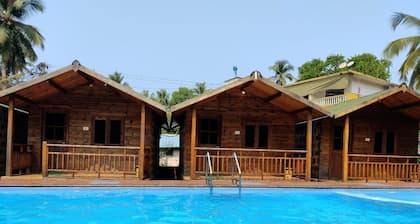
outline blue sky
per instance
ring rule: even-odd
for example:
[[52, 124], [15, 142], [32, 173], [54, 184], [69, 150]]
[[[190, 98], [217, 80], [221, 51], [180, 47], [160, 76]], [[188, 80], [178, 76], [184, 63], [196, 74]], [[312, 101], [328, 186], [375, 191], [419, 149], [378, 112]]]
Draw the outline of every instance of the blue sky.
[[[271, 76], [272, 72], [267, 69], [278, 59], [287, 59], [296, 68], [312, 58], [324, 58], [329, 55], [339, 53], [347, 57], [366, 52], [380, 56], [385, 45], [396, 38], [416, 34], [417, 30], [404, 28], [392, 32], [389, 21], [393, 12], [403, 12], [419, 17], [420, 5], [416, 0], [338, 0], [334, 1], [324, 0], [262, 1], [234, 0], [191, 0], [165, 1], [161, 0], [145, 1], [127, 0], [123, 1], [83, 0], [43, 0], [46, 7], [45, 13], [34, 15], [26, 21], [38, 27], [46, 40], [45, 50], [37, 50], [40, 61], [48, 62], [51, 71], [67, 65], [76, 58], [84, 65], [106, 75], [116, 71], [122, 72], [132, 87], [138, 91], [147, 89], [153, 92], [161, 88], [173, 91], [180, 86], [193, 86], [195, 82], [205, 81], [211, 89], [221, 85], [223, 81], [233, 77], [232, 66], [237, 65], [239, 76], [244, 76], [256, 69], [262, 72], [264, 76]], [[398, 82], [397, 70], [402, 59], [393, 60], [392, 81]]]

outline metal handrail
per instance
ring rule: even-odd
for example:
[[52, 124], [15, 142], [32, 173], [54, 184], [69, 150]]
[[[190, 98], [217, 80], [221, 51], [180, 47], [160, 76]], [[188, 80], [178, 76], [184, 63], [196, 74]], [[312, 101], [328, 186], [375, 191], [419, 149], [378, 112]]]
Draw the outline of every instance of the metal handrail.
[[208, 187], [213, 187], [213, 171], [211, 161], [210, 153], [208, 152], [206, 154], [206, 158], [205, 169], [206, 183], [210, 186]]
[[[233, 152], [232, 157], [232, 183], [237, 185], [240, 189], [241, 188], [242, 180], [242, 174], [238, 159], [236, 153], [237, 152]], [[234, 177], [235, 171], [235, 165], [238, 172], [239, 178], [240, 179], [235, 179]]]

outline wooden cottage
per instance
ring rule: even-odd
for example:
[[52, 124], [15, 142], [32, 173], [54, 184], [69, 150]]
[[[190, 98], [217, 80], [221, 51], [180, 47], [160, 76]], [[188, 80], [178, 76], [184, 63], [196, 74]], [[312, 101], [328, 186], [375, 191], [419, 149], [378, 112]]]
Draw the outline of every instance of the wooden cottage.
[[[93, 173], [98, 176], [111, 174], [126, 175], [136, 175], [140, 178], [153, 177], [153, 172], [158, 160], [158, 144], [161, 124], [165, 121], [165, 107], [135, 92], [130, 88], [119, 84], [81, 65], [78, 61], [74, 61], [71, 65], [21, 84], [11, 87], [0, 92], [0, 103], [8, 106], [6, 148], [5, 175], [9, 176], [20, 170], [29, 168], [32, 173], [42, 172], [45, 177], [50, 172], [65, 173]], [[20, 125], [15, 121], [17, 108], [27, 113], [27, 128]], [[18, 133], [25, 133], [26, 144], [15, 144], [14, 137]]]
[[319, 139], [319, 155], [313, 155], [318, 159], [319, 166], [315, 170], [319, 178], [340, 179], [345, 180], [349, 179], [364, 180], [420, 180], [420, 159], [418, 147], [419, 140], [418, 135], [420, 116], [420, 95], [416, 92], [403, 85], [341, 103], [323, 107], [335, 117], [314, 121], [314, 127], [319, 130], [319, 134], [313, 137]]
[[293, 176], [304, 177], [309, 180], [311, 176], [312, 128], [304, 129], [299, 129], [297, 125], [302, 122], [311, 127], [313, 120], [330, 116], [329, 112], [299, 96], [263, 78], [259, 72], [255, 71], [250, 76], [234, 80], [217, 89], [174, 106], [172, 110], [173, 118], [180, 124], [181, 142], [182, 167], [184, 178], [196, 178], [206, 172], [207, 151], [209, 153], [213, 172], [217, 175], [231, 175], [233, 167], [232, 159], [236, 153], [243, 176], [263, 178], [283, 177], [287, 172], [292, 172]]

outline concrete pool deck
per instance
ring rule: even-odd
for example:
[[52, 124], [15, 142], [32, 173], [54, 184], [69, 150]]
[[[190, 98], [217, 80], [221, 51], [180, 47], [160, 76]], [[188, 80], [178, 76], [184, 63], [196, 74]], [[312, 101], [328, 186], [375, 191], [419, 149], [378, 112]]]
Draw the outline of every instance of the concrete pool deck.
[[[74, 178], [58, 177], [52, 177], [44, 178], [40, 175], [24, 175], [8, 177], [4, 176], [0, 177], [0, 187], [18, 187], [22, 186], [29, 187], [61, 187], [70, 186], [75, 187], [79, 186], [88, 187], [169, 187], [207, 187], [205, 180], [140, 180], [133, 178], [120, 179], [116, 178], [104, 178], [78, 177]], [[387, 182], [381, 181], [374, 182], [356, 181], [350, 181], [345, 183], [340, 181], [326, 180], [308, 182], [301, 180], [286, 181], [284, 180], [242, 180], [242, 186], [246, 188], [249, 187], [255, 188], [262, 187], [289, 188], [369, 188], [373, 189], [392, 188], [399, 188], [403, 189], [420, 188], [420, 182], [415, 182], [391, 181]], [[217, 179], [213, 181], [215, 187], [235, 187], [229, 178], [222, 180]]]

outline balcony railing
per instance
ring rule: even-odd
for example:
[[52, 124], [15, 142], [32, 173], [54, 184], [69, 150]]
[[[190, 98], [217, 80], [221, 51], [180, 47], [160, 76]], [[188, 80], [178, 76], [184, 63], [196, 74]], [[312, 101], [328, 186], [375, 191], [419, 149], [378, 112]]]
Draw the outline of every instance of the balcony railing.
[[286, 171], [292, 173], [294, 177], [305, 177], [306, 157], [306, 150], [289, 150], [267, 149], [226, 148], [196, 147], [196, 174], [201, 174], [202, 176], [205, 172], [205, 156], [206, 152], [210, 152], [213, 171], [213, 175], [220, 176], [228, 176], [232, 174], [232, 153], [236, 152], [242, 174], [245, 177], [255, 177], [263, 179], [268, 176], [273, 177], [284, 177]]
[[382, 180], [386, 181], [390, 180], [405, 181], [420, 181], [420, 156], [410, 156], [388, 155], [380, 155], [358, 154], [349, 154], [349, 169], [348, 177], [351, 179], [367, 180]]
[[345, 93], [347, 94], [325, 97], [321, 98], [313, 99], [312, 100], [314, 103], [319, 105], [324, 106], [332, 105], [348, 101], [349, 100], [356, 99], [360, 96], [358, 94], [352, 93]]
[[89, 145], [48, 144], [45, 142], [43, 143], [42, 164], [43, 164], [42, 171], [43, 176], [48, 176], [48, 172], [70, 173], [74, 176], [75, 173], [85, 173], [96, 174], [99, 178], [103, 174], [115, 174], [124, 176], [129, 175], [136, 175], [138, 165], [138, 153], [139, 147], [133, 146], [111, 146]]

